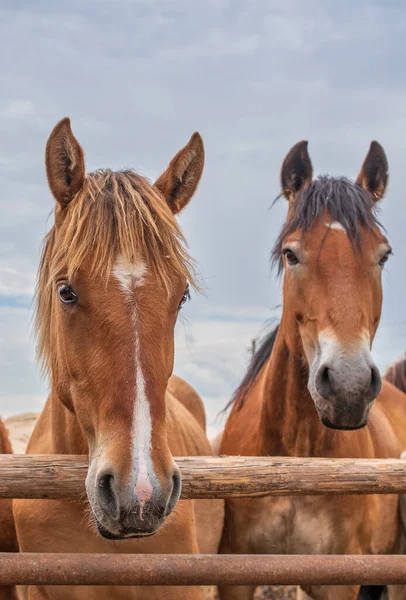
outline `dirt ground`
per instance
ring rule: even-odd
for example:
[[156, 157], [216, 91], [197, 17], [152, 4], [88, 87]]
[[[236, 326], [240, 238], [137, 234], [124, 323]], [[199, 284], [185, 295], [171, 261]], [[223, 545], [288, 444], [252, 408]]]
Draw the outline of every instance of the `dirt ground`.
[[33, 413], [25, 413], [19, 415], [13, 416], [6, 419], [4, 421], [9, 433], [11, 443], [13, 448], [13, 452], [17, 454], [24, 454], [30, 436], [39, 414]]
[[[5, 423], [8, 429], [14, 453], [24, 453], [29, 438], [36, 421], [38, 415], [33, 413], [27, 413], [18, 415], [5, 419]], [[295, 588], [291, 587], [261, 587], [256, 590], [255, 600], [295, 600]], [[203, 589], [205, 596], [205, 600], [218, 600], [218, 595], [213, 587], [207, 587]]]

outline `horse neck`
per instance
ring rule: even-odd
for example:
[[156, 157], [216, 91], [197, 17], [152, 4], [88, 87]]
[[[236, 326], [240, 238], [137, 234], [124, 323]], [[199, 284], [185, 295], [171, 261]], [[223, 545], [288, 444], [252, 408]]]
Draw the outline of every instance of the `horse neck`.
[[261, 446], [261, 455], [326, 456], [332, 455], [338, 450], [335, 448], [336, 438], [335, 432], [324, 427], [319, 418], [313, 401], [307, 389], [308, 370], [301, 349], [296, 354], [290, 350], [284, 331], [284, 324], [283, 319], [270, 357], [264, 369], [260, 384], [262, 403], [260, 430]]
[[49, 399], [52, 439], [53, 452], [57, 454], [88, 454], [88, 445], [82, 433], [77, 417], [64, 406], [59, 397], [55, 389], [53, 388]]

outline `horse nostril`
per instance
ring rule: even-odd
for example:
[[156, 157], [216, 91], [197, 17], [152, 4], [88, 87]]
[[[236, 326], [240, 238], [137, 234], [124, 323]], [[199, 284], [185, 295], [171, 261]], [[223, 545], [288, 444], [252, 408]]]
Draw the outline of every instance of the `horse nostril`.
[[317, 376], [317, 388], [319, 393], [324, 397], [328, 397], [333, 394], [333, 387], [331, 381], [329, 368], [327, 366], [323, 366], [319, 368]]
[[172, 479], [173, 485], [172, 496], [177, 496], [177, 498], [180, 494], [181, 488], [181, 479], [179, 471], [176, 471], [173, 476]]
[[375, 366], [371, 368], [371, 370], [370, 391], [369, 396], [371, 401], [375, 399], [379, 394], [381, 390], [382, 386], [382, 382], [381, 378], [380, 373], [376, 366]]
[[165, 516], [168, 516], [173, 510], [177, 503], [180, 496], [181, 488], [181, 478], [180, 473], [178, 469], [176, 469], [172, 477], [172, 492], [166, 507]]
[[97, 482], [97, 486], [98, 496], [100, 502], [104, 509], [110, 512], [115, 512], [117, 508], [117, 504], [116, 497], [114, 489], [114, 476], [108, 473], [100, 476]]

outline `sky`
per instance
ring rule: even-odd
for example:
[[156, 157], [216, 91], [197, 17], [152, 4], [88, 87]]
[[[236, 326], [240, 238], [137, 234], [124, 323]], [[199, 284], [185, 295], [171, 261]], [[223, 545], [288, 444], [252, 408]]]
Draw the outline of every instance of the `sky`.
[[176, 372], [192, 383], [206, 401], [211, 434], [222, 425], [215, 419], [243, 375], [250, 356], [250, 344], [281, 311], [280, 281], [270, 268], [269, 253], [287, 212], [284, 199], [270, 208], [279, 191], [279, 171], [284, 157], [294, 143], [307, 138], [315, 173], [355, 178], [372, 139], [377, 139], [387, 151], [391, 181], [380, 213], [395, 253], [384, 272], [384, 305], [382, 321], [372, 353], [382, 370], [406, 351], [406, 319], [404, 312], [406, 246], [403, 239], [406, 213], [403, 184], [406, 154], [406, 79], [403, 72], [406, 49], [406, 12], [402, 1], [268, 0], [170, 0], [72, 0], [68, 2], [2, 0], [0, 7], [0, 368], [0, 415], [40, 410], [47, 393], [47, 382], [41, 380], [35, 357], [35, 342], [31, 334], [32, 302], [41, 241], [50, 225], [53, 202], [44, 173], [44, 151], [47, 137], [58, 120], [69, 115], [74, 133], [85, 150], [87, 169], [132, 167], [153, 181], [196, 129], [203, 136], [207, 160], [199, 190], [179, 219], [193, 256], [197, 259], [207, 290], [201, 297], [194, 294], [176, 329]]

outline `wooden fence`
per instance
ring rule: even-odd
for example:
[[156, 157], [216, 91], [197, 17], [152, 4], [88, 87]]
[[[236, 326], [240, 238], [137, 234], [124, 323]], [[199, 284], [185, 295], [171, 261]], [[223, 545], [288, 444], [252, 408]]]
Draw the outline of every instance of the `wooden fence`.
[[[206, 585], [228, 584], [237, 585], [295, 585], [312, 583], [322, 585], [367, 584], [371, 585], [406, 584], [406, 557], [402, 556], [234, 555], [163, 555], [91, 554], [40, 554], [30, 553], [10, 554], [2, 553], [0, 557], [0, 585]], [[406, 493], [406, 462], [401, 460], [340, 459], [240, 457], [186, 457], [175, 459], [182, 473], [182, 497], [186, 499], [256, 497], [268, 495], [365, 494]], [[80, 456], [50, 456], [0, 455], [0, 498], [68, 499], [72, 501], [83, 496], [88, 458]]]

